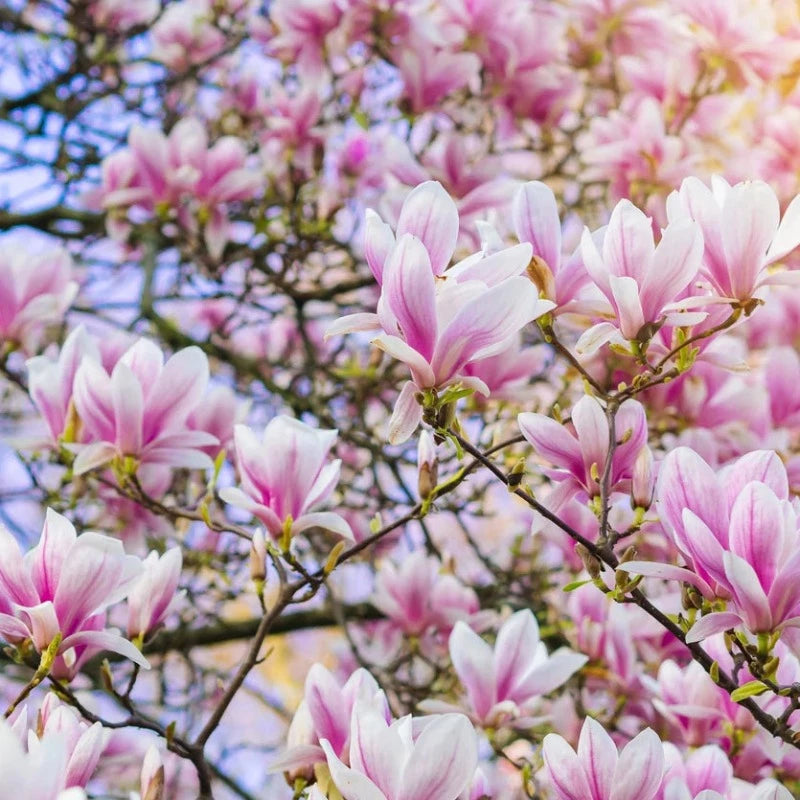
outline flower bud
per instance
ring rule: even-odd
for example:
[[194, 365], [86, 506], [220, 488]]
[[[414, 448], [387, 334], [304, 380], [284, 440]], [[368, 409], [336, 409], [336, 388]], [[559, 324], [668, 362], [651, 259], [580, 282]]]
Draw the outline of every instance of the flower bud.
[[165, 774], [164, 767], [157, 749], [153, 744], [147, 751], [142, 765], [140, 781], [141, 796], [143, 800], [163, 800], [165, 788]]
[[427, 431], [423, 431], [419, 439], [418, 452], [418, 489], [420, 498], [424, 500], [428, 499], [436, 486], [438, 481], [438, 462], [435, 443], [431, 434]]
[[632, 498], [634, 507], [648, 509], [652, 502], [655, 478], [652, 452], [646, 444], [639, 452], [634, 463], [632, 478]]
[[250, 554], [249, 561], [250, 575], [253, 581], [257, 582], [266, 580], [266, 550], [264, 533], [262, 529], [257, 529], [251, 542]]

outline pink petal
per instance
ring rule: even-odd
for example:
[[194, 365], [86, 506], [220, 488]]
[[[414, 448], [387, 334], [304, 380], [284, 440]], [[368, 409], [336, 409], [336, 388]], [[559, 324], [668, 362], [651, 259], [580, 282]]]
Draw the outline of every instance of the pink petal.
[[636, 339], [639, 332], [646, 322], [653, 322], [657, 319], [646, 319], [640, 297], [640, 287], [634, 278], [625, 276], [621, 277], [610, 275], [608, 280], [612, 299], [616, 309], [621, 332], [625, 338], [631, 340]]
[[411, 191], [403, 204], [396, 230], [398, 241], [404, 234], [409, 233], [421, 240], [430, 257], [431, 267], [434, 275], [441, 275], [449, 263], [454, 251], [459, 229], [459, 220], [456, 205], [448, 194], [438, 182], [429, 181], [421, 184]]
[[395, 403], [394, 409], [388, 425], [388, 441], [392, 444], [400, 444], [408, 440], [422, 421], [422, 409], [416, 398], [418, 390], [416, 385], [409, 380], [404, 385]]
[[695, 623], [686, 635], [686, 642], [689, 644], [702, 641], [716, 634], [736, 627], [742, 623], [741, 617], [737, 614], [730, 612], [715, 612], [704, 616]]
[[609, 798], [612, 789], [615, 769], [618, 760], [617, 748], [611, 737], [599, 723], [591, 717], [587, 717], [582, 727], [577, 750], [578, 757], [583, 764], [590, 784], [593, 798]]
[[[410, 234], [400, 237], [386, 264], [383, 276], [383, 289], [381, 300], [392, 313], [407, 344], [421, 355], [427, 361], [431, 360], [437, 336], [437, 324], [435, 300], [435, 281], [428, 255], [422, 242]], [[385, 323], [384, 327], [390, 334], [395, 332]]]
[[118, 362], [113, 371], [111, 381], [111, 393], [114, 412], [115, 432], [115, 437], [114, 441], [120, 453], [126, 455], [138, 455], [142, 448], [143, 402], [142, 387], [131, 369], [124, 362]]
[[384, 266], [395, 244], [395, 237], [390, 226], [386, 223], [372, 209], [367, 209], [364, 236], [364, 253], [368, 264], [378, 284], [382, 284]]
[[752, 296], [758, 274], [765, 264], [767, 249], [778, 229], [780, 214], [778, 201], [773, 190], [762, 180], [737, 184], [727, 193], [722, 210], [722, 232], [725, 255], [730, 276], [732, 295], [740, 300]]
[[746, 485], [736, 500], [730, 513], [729, 545], [730, 549], [752, 566], [764, 591], [768, 591], [778, 569], [782, 553], [772, 537], [764, 534], [771, 532], [777, 537], [783, 526], [783, 514], [780, 502], [773, 492], [764, 484], [752, 482]]
[[531, 412], [522, 412], [517, 418], [519, 427], [526, 440], [532, 444], [535, 450], [554, 465], [565, 468], [583, 482], [584, 476], [583, 457], [579, 443], [567, 430], [563, 425], [544, 415]]
[[621, 200], [613, 210], [603, 241], [603, 262], [610, 276], [633, 278], [637, 284], [641, 284], [644, 278], [652, 268], [655, 247], [651, 222], [648, 217], [628, 200]]
[[737, 610], [748, 628], [754, 632], [767, 632], [773, 628], [773, 621], [768, 598], [761, 585], [758, 576], [752, 566], [743, 559], [732, 553], [726, 551], [723, 556], [723, 562], [728, 586], [733, 595]]
[[449, 649], [453, 666], [462, 684], [467, 691], [472, 706], [478, 717], [485, 718], [497, 700], [496, 682], [493, 651], [489, 645], [464, 622], [457, 621], [449, 638]]
[[403, 789], [396, 800], [456, 800], [471, 783], [477, 766], [477, 744], [475, 732], [468, 718], [462, 714], [445, 714], [435, 718], [427, 724], [415, 742], [413, 754], [405, 766], [403, 777]]
[[582, 762], [566, 741], [559, 735], [551, 733], [546, 735], [543, 742], [542, 751], [546, 771], [550, 781], [556, 792], [559, 800], [595, 800]]
[[621, 752], [614, 773], [614, 785], [608, 800], [652, 800], [658, 790], [662, 780], [664, 771], [664, 757], [662, 744], [658, 736], [650, 729], [646, 729], [629, 742]]
[[536, 657], [540, 642], [538, 625], [531, 611], [526, 609], [515, 613], [503, 624], [498, 633], [495, 645], [494, 665], [496, 674], [497, 700], [501, 701], [507, 698], [525, 675], [527, 670]]
[[776, 233], [767, 252], [767, 263], [778, 261], [790, 253], [800, 245], [800, 194], [791, 201], [784, 214]]
[[292, 534], [298, 534], [310, 528], [317, 527], [346, 539], [353, 541], [355, 540], [354, 535], [350, 526], [344, 518], [337, 514], [332, 512], [318, 512], [301, 515], [292, 525]]
[[333, 782], [345, 800], [387, 800], [386, 796], [364, 775], [344, 765], [334, 752], [331, 745], [324, 739], [321, 744], [325, 754]]
[[532, 181], [524, 184], [517, 193], [513, 201], [512, 216], [515, 231], [519, 241], [530, 243], [533, 247], [533, 253], [543, 259], [554, 273], [558, 270], [561, 258], [561, 227], [556, 200], [551, 188], [539, 181]]

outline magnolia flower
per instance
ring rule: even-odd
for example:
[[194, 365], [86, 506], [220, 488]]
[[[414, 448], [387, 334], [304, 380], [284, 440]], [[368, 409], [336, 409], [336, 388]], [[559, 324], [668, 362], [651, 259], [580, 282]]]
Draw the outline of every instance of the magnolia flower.
[[0, 251], [0, 341], [27, 347], [32, 346], [32, 334], [45, 325], [59, 322], [77, 294], [78, 285], [72, 278], [72, 261], [66, 250], [58, 249], [35, 255], [5, 243]]
[[531, 611], [527, 609], [512, 614], [500, 628], [493, 648], [464, 622], [457, 622], [450, 637], [449, 644], [451, 659], [456, 673], [467, 692], [474, 719], [483, 725], [494, 727], [508, 720], [521, 725], [527, 724], [524, 717], [531, 712], [540, 698], [562, 685], [588, 661], [586, 656], [564, 649], [548, 655], [545, 645], [540, 641], [538, 624]]
[[284, 536], [290, 537], [310, 528], [318, 527], [348, 539], [354, 538], [350, 526], [340, 515], [332, 512], [312, 512], [311, 509], [325, 503], [336, 488], [341, 466], [341, 460], [328, 461], [328, 454], [337, 437], [337, 431], [316, 429], [298, 420], [285, 416], [277, 416], [266, 426], [261, 441], [251, 429], [243, 425], [235, 425], [234, 437], [236, 457], [242, 489], [232, 487], [220, 490], [220, 497], [226, 502], [249, 511], [261, 520], [272, 537], [278, 541]]
[[[568, 500], [577, 495], [595, 497], [600, 495], [600, 479], [605, 473], [609, 447], [609, 424], [600, 402], [587, 394], [578, 401], [572, 411], [570, 424], [575, 433], [546, 415], [524, 412], [518, 415], [518, 424], [523, 435], [538, 453], [557, 467], [549, 476], [559, 484], [549, 497], [548, 502], [552, 510], [559, 509]], [[647, 442], [647, 422], [643, 406], [635, 400], [627, 400], [620, 405], [615, 418], [615, 431], [618, 444], [613, 452], [609, 482], [611, 490], [628, 488], [632, 478], [637, 477], [637, 490], [641, 484], [649, 484], [649, 476], [637, 476], [637, 471], [647, 473], [645, 457], [640, 463], [640, 455]]]
[[373, 218], [368, 222], [366, 256], [382, 287], [377, 314], [361, 313], [342, 318], [329, 329], [326, 336], [356, 331], [381, 330], [372, 343], [409, 367], [412, 378], [401, 391], [389, 424], [389, 442], [400, 443], [408, 439], [423, 418], [417, 395], [423, 390], [439, 391], [457, 382], [488, 396], [489, 388], [476, 376], [467, 374], [467, 366], [507, 349], [525, 325], [555, 307], [551, 301], [540, 300], [533, 284], [521, 275], [530, 261], [531, 246], [525, 243], [484, 257], [480, 252], [444, 272], [453, 252], [459, 223], [454, 203], [436, 183], [425, 183], [412, 192], [401, 210], [396, 243], [388, 227]]
[[169, 548], [160, 558], [154, 550], [142, 561], [143, 572], [131, 589], [128, 595], [128, 623], [127, 632], [130, 639], [143, 638], [152, 633], [165, 618], [181, 595], [175, 595], [181, 572], [182, 562], [182, 555], [180, 547]]
[[613, 740], [597, 721], [587, 716], [581, 732], [577, 752], [559, 735], [551, 733], [546, 736], [543, 743], [545, 771], [558, 800], [653, 800], [663, 778], [664, 760], [662, 745], [657, 735], [649, 727], [633, 739], [618, 753]]
[[[460, 714], [435, 715], [414, 721], [410, 715], [388, 724], [384, 716], [371, 706], [357, 704], [353, 712], [351, 725], [350, 766], [344, 764], [327, 740], [321, 741], [333, 782], [345, 800], [456, 800], [473, 779], [477, 763], [477, 745], [475, 733], [468, 719]], [[415, 731], [414, 722], [419, 722], [419, 729]]]
[[173, 70], [181, 72], [193, 65], [205, 62], [223, 51], [226, 41], [225, 35], [213, 22], [214, 13], [211, 2], [207, 0], [180, 0], [169, 5], [152, 27], [151, 32], [154, 46], [152, 56]]
[[623, 340], [648, 340], [659, 326], [666, 324], [687, 325], [703, 321], [705, 314], [669, 313], [676, 310], [675, 302], [700, 269], [703, 242], [699, 226], [690, 220], [675, 221], [665, 229], [657, 246], [654, 242], [651, 219], [627, 200], [622, 200], [615, 207], [608, 226], [602, 234], [602, 251], [590, 232], [585, 229], [581, 242], [581, 251], [585, 267], [592, 280], [608, 299], [616, 316], [615, 324], [602, 323], [585, 332], [576, 347], [579, 352], [589, 352], [604, 342], [622, 335]]
[[201, 431], [189, 430], [186, 418], [201, 401], [208, 381], [208, 363], [205, 354], [198, 347], [190, 347], [177, 352], [165, 362], [161, 350], [153, 343], [141, 338], [119, 359], [110, 374], [93, 358], [84, 358], [75, 375], [73, 401], [90, 445], [71, 445], [77, 454], [72, 470], [79, 475], [115, 459], [134, 459], [134, 468], [143, 463], [158, 463], [176, 467], [205, 469], [213, 466], [210, 457], [199, 448], [217, 444], [216, 437]]
[[692, 219], [701, 227], [704, 243], [703, 274], [722, 298], [744, 301], [760, 294], [758, 290], [765, 285], [792, 280], [797, 274], [788, 273], [768, 274], [768, 267], [784, 258], [800, 244], [800, 195], [794, 199], [781, 220], [778, 199], [770, 186], [762, 181], [742, 182], [731, 187], [722, 177], [714, 176], [711, 189], [695, 177], [685, 178], [678, 192], [673, 192], [667, 200], [667, 212], [672, 223]]
[[40, 739], [34, 735], [28, 738], [26, 749], [13, 727], [3, 718], [0, 723], [0, 785], [3, 799], [15, 797], [33, 800], [86, 800], [86, 794], [80, 786], [67, 787], [67, 774], [69, 759], [69, 744], [65, 737], [53, 732]]
[[29, 751], [44, 746], [43, 742], [49, 738], [61, 738], [67, 746], [67, 760], [64, 772], [64, 788], [85, 787], [91, 778], [111, 737], [111, 731], [106, 729], [98, 722], [90, 724], [83, 720], [76, 710], [60, 702], [54, 694], [48, 694], [43, 701], [37, 720], [37, 732], [35, 737], [28, 735]]
[[458, 620], [467, 619], [480, 610], [480, 603], [474, 591], [461, 583], [454, 575], [442, 574], [440, 561], [433, 557], [428, 557], [422, 550], [416, 550], [397, 566], [389, 561], [383, 562], [377, 574], [372, 603], [396, 625], [409, 635], [420, 635], [430, 628], [449, 631]]
[[[175, 210], [180, 221], [189, 229], [195, 229], [198, 221], [202, 223], [206, 246], [213, 258], [219, 258], [231, 233], [232, 226], [228, 218], [227, 203], [253, 198], [261, 185], [259, 173], [246, 167], [247, 153], [244, 142], [232, 136], [222, 137], [210, 147], [205, 126], [197, 119], [188, 118], [180, 120], [166, 137], [160, 130], [134, 126], [129, 134], [128, 149], [114, 153], [103, 162], [103, 184], [99, 195], [105, 209], [125, 209], [135, 205], [153, 212], [164, 205]], [[111, 233], [126, 234], [127, 225], [118, 221], [118, 215], [110, 214]], [[158, 24], [162, 23], [180, 3], [167, 9]], [[157, 25], [152, 34], [157, 37]]]
[[481, 65], [480, 59], [473, 53], [455, 52], [439, 48], [437, 44], [423, 36], [415, 35], [411, 41], [405, 40], [396, 48], [394, 59], [403, 80], [404, 93], [412, 110], [417, 113], [434, 108], [449, 94], [466, 85], [479, 73]]
[[658, 480], [658, 506], [662, 521], [693, 569], [647, 562], [626, 563], [625, 571], [688, 582], [709, 599], [719, 596], [728, 600], [728, 610], [706, 615], [695, 624], [687, 636], [688, 641], [698, 641], [718, 632], [742, 624], [753, 633], [765, 632], [800, 624], [800, 524], [794, 507], [788, 498], [788, 480], [785, 468], [774, 452], [754, 451], [731, 465], [720, 476], [699, 456], [688, 448], [677, 448], [665, 458]]
[[349, 762], [351, 720], [356, 703], [371, 704], [382, 713], [388, 723], [391, 719], [388, 704], [383, 693], [372, 675], [364, 669], [357, 669], [343, 685], [322, 664], [313, 664], [306, 677], [303, 698], [292, 720], [287, 737], [287, 749], [270, 766], [270, 772], [288, 772], [292, 774], [318, 763], [324, 763], [327, 758], [319, 742], [326, 741], [334, 755]]
[[142, 568], [139, 558], [126, 555], [119, 541], [100, 534], [87, 532], [78, 537], [72, 524], [64, 517], [49, 509], [39, 543], [23, 557], [16, 542], [7, 530], [0, 528], [0, 635], [15, 644], [29, 640], [40, 654], [47, 650], [57, 635], [61, 635], [52, 671], [55, 676], [71, 678], [86, 659], [102, 649], [117, 652], [146, 668], [148, 664], [137, 648], [113, 630], [105, 629], [105, 612], [108, 607], [125, 598]]

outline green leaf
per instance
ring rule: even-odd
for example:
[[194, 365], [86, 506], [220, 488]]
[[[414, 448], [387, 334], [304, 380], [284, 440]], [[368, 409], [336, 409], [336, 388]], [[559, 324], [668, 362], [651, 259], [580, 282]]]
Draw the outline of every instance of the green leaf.
[[768, 687], [762, 682], [757, 680], [753, 680], [741, 686], [731, 693], [731, 699], [735, 702], [739, 702], [747, 698], [760, 695], [767, 691]]
[[591, 578], [572, 582], [563, 587], [562, 591], [566, 593], [574, 591], [582, 586], [592, 582]]

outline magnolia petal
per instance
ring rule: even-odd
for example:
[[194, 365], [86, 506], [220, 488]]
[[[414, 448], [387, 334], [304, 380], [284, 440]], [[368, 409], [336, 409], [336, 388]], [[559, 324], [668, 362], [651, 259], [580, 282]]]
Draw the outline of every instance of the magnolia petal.
[[338, 319], [327, 328], [324, 335], [325, 339], [346, 334], [355, 332], [380, 330], [380, 324], [376, 314], [364, 312], [347, 315]]
[[400, 444], [408, 440], [422, 421], [422, 409], [416, 398], [418, 390], [414, 382], [408, 381], [404, 386], [395, 403], [394, 409], [388, 425], [388, 441], [392, 444]]
[[398, 221], [396, 234], [398, 241], [405, 233], [410, 233], [422, 241], [430, 257], [430, 264], [434, 275], [441, 275], [449, 263], [455, 249], [459, 228], [459, 215], [454, 201], [438, 182], [428, 181], [421, 184], [411, 191], [404, 202]]
[[702, 641], [718, 633], [737, 627], [742, 621], [740, 615], [730, 612], [715, 612], [706, 615], [699, 619], [686, 634], [686, 642], [689, 644]]
[[313, 527], [318, 527], [351, 541], [356, 540], [350, 526], [344, 518], [337, 514], [332, 512], [316, 512], [303, 515], [292, 524], [292, 535], [297, 534]]
[[689, 569], [673, 565], [642, 561], [629, 561], [620, 567], [629, 574], [679, 581], [688, 583], [696, 587], [706, 599], [714, 599], [714, 592], [705, 581]]

